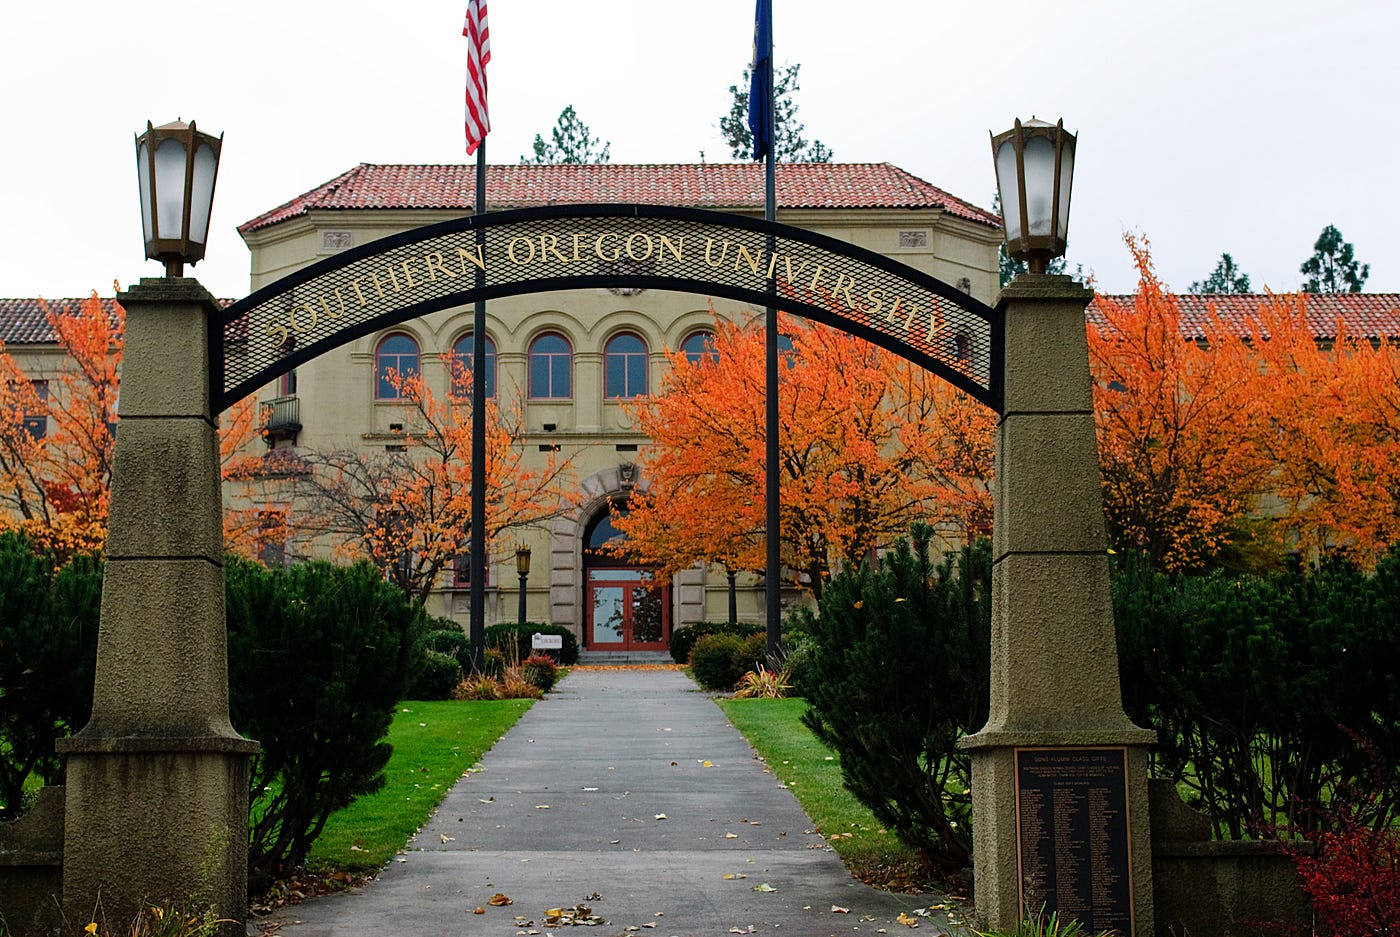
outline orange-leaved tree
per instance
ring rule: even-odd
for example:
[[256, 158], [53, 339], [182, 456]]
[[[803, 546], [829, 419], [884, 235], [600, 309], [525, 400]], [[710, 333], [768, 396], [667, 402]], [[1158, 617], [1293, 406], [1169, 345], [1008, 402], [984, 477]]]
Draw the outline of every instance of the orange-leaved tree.
[[294, 452], [264, 450], [259, 439], [264, 428], [252, 396], [240, 401], [220, 416], [219, 450], [221, 479], [224, 483], [223, 531], [226, 549], [250, 559], [265, 560], [273, 553], [279, 554], [291, 534], [287, 522], [292, 494], [291, 485], [303, 469]]
[[1258, 398], [1266, 418], [1258, 435], [1259, 446], [1270, 452], [1278, 468], [1272, 480], [1300, 546], [1310, 551], [1341, 551], [1367, 567], [1400, 539], [1400, 349], [1390, 335], [1372, 339], [1348, 336], [1344, 322], [1320, 323], [1321, 331], [1335, 336], [1330, 345], [1320, 345], [1310, 322], [1305, 295], [1271, 297], [1260, 306], [1252, 326], [1252, 344], [1263, 391]]
[[1152, 269], [1148, 242], [1128, 234], [1125, 239], [1139, 273], [1139, 285], [1130, 307], [1100, 296], [1094, 299], [1101, 324], [1090, 323], [1088, 336], [1105, 513], [1114, 545], [1143, 551], [1155, 565], [1168, 570], [1200, 569], [1234, 544], [1265, 485], [1273, 462], [1255, 442], [1259, 416], [1259, 375], [1246, 343], [1214, 314], [1207, 318], [1203, 343], [1183, 338], [1177, 299], [1165, 290]]
[[[418, 375], [389, 375], [403, 404], [403, 432], [392, 451], [370, 454], [358, 450], [304, 451], [298, 456], [299, 470], [295, 477], [298, 503], [285, 522], [298, 534], [329, 538], [338, 556], [369, 558], [412, 598], [424, 603], [439, 579], [469, 553], [472, 522], [471, 476], [472, 472], [471, 401], [454, 394], [439, 400]], [[486, 444], [486, 546], [489, 552], [505, 532], [537, 525], [568, 509], [572, 460], [551, 455], [540, 465], [527, 465], [523, 457], [521, 413], [504, 418], [494, 401], [488, 401]], [[453, 387], [470, 387], [470, 374], [454, 355], [442, 357], [451, 370]]]
[[0, 353], [0, 525], [24, 529], [34, 541], [63, 554], [102, 548], [106, 538], [110, 479], [125, 310], [115, 301], [102, 302], [95, 292], [74, 309], [41, 304], [61, 356], [49, 376], [35, 379], [3, 348]]
[[[58, 355], [40, 351], [28, 356], [37, 360], [50, 356], [54, 364], [27, 369], [0, 346], [0, 528], [22, 528], [33, 540], [63, 556], [78, 551], [100, 550], [105, 546], [110, 498], [111, 467], [115, 442], [120, 367], [123, 354], [125, 311], [116, 300], [101, 300], [95, 292], [74, 309], [41, 303]], [[223, 417], [222, 443], [226, 478], [241, 457], [235, 455], [252, 436], [252, 400], [244, 400]]]
[[[779, 490], [782, 560], [798, 585], [819, 594], [833, 567], [859, 562], [907, 531], [911, 519], [931, 516], [964, 529], [984, 530], [990, 515], [991, 414], [969, 400], [960, 400], [932, 377], [852, 335], [780, 315], [780, 331], [792, 344], [782, 352], [779, 379]], [[674, 352], [659, 393], [629, 406], [637, 427], [652, 439], [640, 460], [645, 484], [615, 523], [628, 537], [620, 548], [640, 561], [658, 564], [663, 577], [701, 561], [721, 564], [730, 571], [765, 568], [765, 470], [764, 337], [762, 328], [715, 318], [712, 354], [692, 359]]]

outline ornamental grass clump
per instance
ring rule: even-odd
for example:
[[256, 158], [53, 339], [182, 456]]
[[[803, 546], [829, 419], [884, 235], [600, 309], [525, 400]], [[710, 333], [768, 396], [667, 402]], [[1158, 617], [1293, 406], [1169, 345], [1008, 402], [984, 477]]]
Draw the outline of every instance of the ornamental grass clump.
[[543, 693], [548, 693], [558, 680], [558, 667], [553, 658], [547, 655], [537, 653], [527, 657], [520, 667], [520, 674]]
[[[1043, 905], [1032, 917], [1020, 922], [1014, 930], [976, 931], [977, 937], [1091, 937], [1079, 921], [1073, 919], [1061, 920], [1056, 911], [1046, 915]], [[1094, 937], [1116, 937], [1116, 932], [1103, 931], [1091, 936]]]
[[789, 682], [790, 676], [787, 670], [771, 671], [760, 664], [759, 669], [744, 674], [734, 692], [734, 697], [739, 699], [750, 698], [783, 699], [792, 688]]

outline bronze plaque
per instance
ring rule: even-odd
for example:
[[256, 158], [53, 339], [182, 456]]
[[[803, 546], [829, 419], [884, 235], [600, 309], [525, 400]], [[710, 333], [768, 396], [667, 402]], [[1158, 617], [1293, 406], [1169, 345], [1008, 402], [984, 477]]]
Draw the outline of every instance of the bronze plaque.
[[1127, 749], [1123, 747], [1016, 748], [1017, 834], [1021, 914], [1023, 919], [1040, 910], [1080, 921], [1086, 932], [1115, 931], [1124, 936], [1134, 934], [1127, 786]]

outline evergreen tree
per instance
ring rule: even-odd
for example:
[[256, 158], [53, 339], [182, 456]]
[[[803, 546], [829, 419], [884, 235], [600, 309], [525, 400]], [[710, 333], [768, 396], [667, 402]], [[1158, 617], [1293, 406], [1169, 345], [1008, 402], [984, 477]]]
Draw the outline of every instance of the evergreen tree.
[[551, 140], [547, 142], [537, 133], [532, 146], [533, 156], [521, 156], [521, 163], [546, 164], [579, 164], [608, 163], [610, 159], [610, 143], [591, 136], [589, 127], [580, 120], [571, 104], [564, 108], [551, 132]]
[[1302, 287], [1302, 292], [1315, 293], [1335, 293], [1344, 292], [1359, 293], [1369, 275], [1369, 265], [1359, 263], [1354, 256], [1353, 244], [1344, 241], [1340, 231], [1334, 226], [1328, 225], [1322, 231], [1314, 246], [1314, 254], [1301, 265], [1300, 270], [1307, 278]]
[[1230, 253], [1223, 253], [1214, 271], [1203, 281], [1196, 281], [1191, 284], [1189, 291], [1196, 294], [1246, 294], [1251, 291], [1250, 278], [1237, 267]]
[[[775, 70], [774, 107], [775, 140], [774, 157], [778, 162], [832, 162], [833, 152], [817, 139], [809, 143], [802, 137], [805, 127], [796, 117], [797, 107], [793, 97], [800, 88], [798, 81], [800, 64], [791, 64]], [[749, 96], [753, 66], [747, 65], [744, 70], [740, 83], [729, 87], [732, 98], [730, 113], [720, 119], [720, 129], [734, 159], [750, 159], [752, 155], [752, 137], [748, 124]]]

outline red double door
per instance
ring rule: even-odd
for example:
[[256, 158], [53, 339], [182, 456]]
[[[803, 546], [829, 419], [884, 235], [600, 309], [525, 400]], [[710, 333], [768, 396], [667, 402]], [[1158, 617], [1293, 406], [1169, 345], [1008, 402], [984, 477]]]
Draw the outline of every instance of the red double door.
[[654, 586], [648, 570], [631, 567], [604, 567], [594, 566], [587, 569], [587, 615], [585, 647], [598, 650], [664, 650], [669, 647], [670, 629], [669, 588]]

